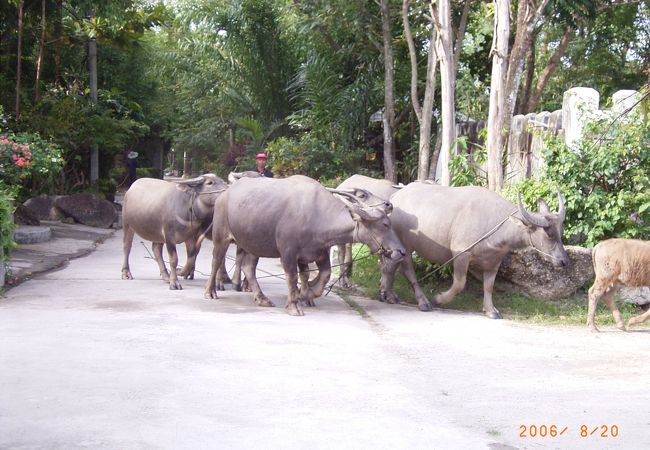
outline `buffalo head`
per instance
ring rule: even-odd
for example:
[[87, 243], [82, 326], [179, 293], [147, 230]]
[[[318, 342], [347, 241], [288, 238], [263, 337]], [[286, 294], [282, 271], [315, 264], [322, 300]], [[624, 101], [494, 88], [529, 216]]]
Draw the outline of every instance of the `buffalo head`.
[[192, 179], [175, 181], [179, 189], [180, 189], [194, 196], [197, 203], [205, 205], [213, 206], [218, 196], [228, 188], [228, 184], [223, 180], [217, 176], [209, 173], [210, 174], [204, 174]]
[[328, 189], [333, 193], [346, 205], [355, 223], [355, 229], [353, 239], [368, 245], [372, 253], [380, 253], [385, 257], [394, 261], [401, 261], [405, 254], [405, 250], [392, 227], [389, 216], [393, 208], [391, 203], [382, 198], [378, 197], [366, 190], [358, 188], [342, 190]]
[[565, 217], [565, 204], [563, 195], [558, 191], [559, 209], [557, 213], [552, 213], [549, 208], [547, 203], [542, 199], [538, 199], [538, 212], [530, 212], [525, 209], [522, 203], [520, 193], [518, 196], [518, 208], [519, 212], [522, 217], [522, 222], [527, 226], [530, 240], [529, 244], [536, 250], [551, 260], [552, 264], [556, 267], [563, 267], [568, 265], [569, 259], [562, 242], [563, 230], [563, 224]]

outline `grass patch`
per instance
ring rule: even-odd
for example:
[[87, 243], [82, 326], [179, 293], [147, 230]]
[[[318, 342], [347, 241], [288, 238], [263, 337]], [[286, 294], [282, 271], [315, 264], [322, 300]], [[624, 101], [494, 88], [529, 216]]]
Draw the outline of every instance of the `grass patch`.
[[[505, 318], [528, 323], [563, 325], [585, 325], [587, 316], [587, 298], [586, 293], [555, 301], [549, 301], [517, 293], [502, 293], [494, 291], [493, 302]], [[351, 281], [363, 289], [366, 296], [375, 299], [379, 298], [380, 275], [378, 257], [370, 255], [366, 246], [355, 244], [353, 251], [355, 261]], [[429, 300], [433, 299], [436, 294], [448, 289], [451, 285], [451, 269], [446, 267], [441, 269], [437, 266], [416, 258], [414, 262], [421, 287]], [[483, 299], [482, 283], [468, 275], [467, 287], [447, 305], [443, 309], [481, 312]], [[403, 302], [416, 304], [412, 288], [404, 276], [398, 271], [395, 280], [395, 291]], [[606, 326], [615, 324], [612, 314], [605, 305], [599, 302], [596, 318], [596, 324]], [[619, 302], [618, 306], [625, 322], [631, 317], [643, 313], [642, 308]]]

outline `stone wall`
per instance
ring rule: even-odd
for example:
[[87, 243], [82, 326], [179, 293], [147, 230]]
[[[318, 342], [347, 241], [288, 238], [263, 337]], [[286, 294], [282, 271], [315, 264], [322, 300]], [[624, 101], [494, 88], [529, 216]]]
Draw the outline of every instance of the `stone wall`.
[[[636, 103], [640, 97], [639, 92], [631, 90], [621, 90], [612, 95], [612, 108], [607, 110], [599, 110], [600, 94], [592, 88], [576, 87], [564, 92], [562, 109], [551, 112], [546, 111], [524, 115], [513, 116], [505, 155], [504, 184], [515, 184], [534, 175], [543, 165], [544, 133], [551, 133], [563, 137], [566, 144], [571, 147], [582, 138], [585, 123], [599, 117], [618, 118]], [[467, 136], [469, 142], [476, 142], [479, 131], [485, 127], [485, 122], [469, 120], [457, 123], [458, 136]], [[467, 150], [471, 158], [474, 148], [470, 145]], [[485, 172], [486, 166], [479, 166], [479, 170]]]

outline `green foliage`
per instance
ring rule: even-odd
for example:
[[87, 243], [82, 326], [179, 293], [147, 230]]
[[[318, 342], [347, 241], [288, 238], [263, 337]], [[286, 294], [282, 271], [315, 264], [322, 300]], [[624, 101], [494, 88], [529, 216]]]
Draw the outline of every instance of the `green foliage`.
[[12, 237], [15, 226], [12, 215], [14, 211], [13, 201], [15, 197], [11, 189], [0, 179], [0, 247], [2, 250], [2, 254], [0, 258], [0, 264], [4, 264], [4, 261], [8, 259], [15, 244]]
[[487, 186], [487, 177], [485, 172], [479, 168], [485, 164], [487, 156], [485, 147], [475, 144], [473, 146], [473, 152], [470, 154], [467, 153], [468, 146], [467, 137], [458, 137], [457, 144], [461, 151], [460, 153], [452, 157], [449, 164], [449, 170], [452, 175], [451, 186], [465, 186], [469, 185], [480, 186]]
[[586, 129], [585, 137], [573, 148], [568, 148], [562, 140], [554, 137], [547, 139], [547, 147], [544, 153], [545, 169], [539, 176], [525, 181], [519, 185], [503, 192], [512, 200], [516, 199], [516, 192], [521, 191], [528, 206], [532, 206], [537, 197], [544, 197], [553, 208], [557, 207], [555, 188], [560, 188], [566, 199], [565, 235], [571, 243], [592, 246], [602, 239], [613, 237], [646, 238], [650, 232], [650, 125], [636, 120], [620, 121], [610, 126], [611, 120], [601, 119], [590, 124]]
[[283, 137], [275, 140], [267, 145], [267, 150], [271, 159], [270, 164], [274, 173], [278, 176], [289, 176], [295, 174], [302, 174], [317, 179], [321, 178], [330, 179], [342, 176], [342, 174], [359, 173], [359, 163], [370, 157], [370, 153], [362, 149], [346, 149], [333, 142], [328, 144], [318, 139], [310, 133], [305, 133], [298, 139]]

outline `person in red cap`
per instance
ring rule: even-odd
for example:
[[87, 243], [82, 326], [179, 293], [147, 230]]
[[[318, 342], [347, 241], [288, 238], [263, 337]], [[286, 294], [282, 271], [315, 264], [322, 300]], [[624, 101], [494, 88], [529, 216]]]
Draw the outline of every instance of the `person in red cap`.
[[259, 174], [271, 178], [275, 175], [266, 167], [267, 161], [268, 159], [265, 153], [261, 152], [256, 154], [256, 169]]

